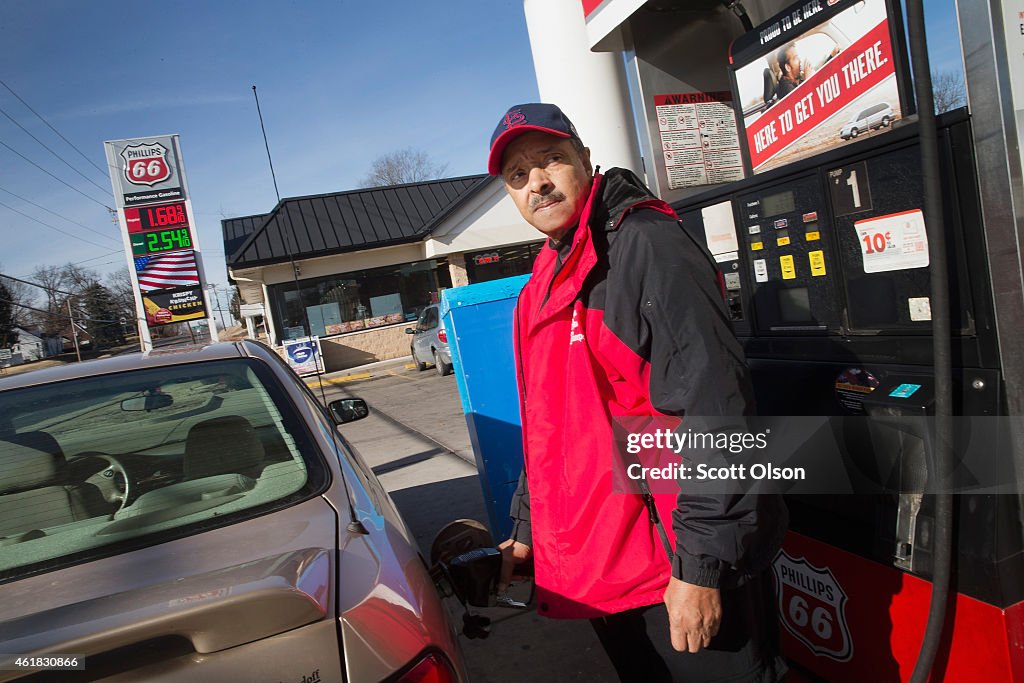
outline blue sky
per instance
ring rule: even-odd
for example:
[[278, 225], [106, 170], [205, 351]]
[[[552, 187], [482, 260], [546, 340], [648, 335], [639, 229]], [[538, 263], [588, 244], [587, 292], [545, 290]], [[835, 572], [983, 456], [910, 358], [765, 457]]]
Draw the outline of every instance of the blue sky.
[[[495, 122], [510, 104], [536, 100], [538, 95], [521, 0], [398, 0], [390, 3], [353, 0], [4, 0], [0, 20], [0, 78], [102, 169], [104, 140], [179, 133], [209, 282], [226, 283], [220, 219], [270, 211], [276, 203], [250, 86], [257, 85], [281, 194], [285, 197], [353, 189], [379, 155], [407, 147], [423, 150], [454, 176], [485, 172], [486, 146]], [[113, 205], [109, 180], [63, 142], [1, 85], [0, 107], [97, 185], [87, 182], [0, 114], [0, 140], [89, 196], [85, 198], [0, 146], [0, 202], [83, 239], [73, 239], [0, 206], [0, 272], [26, 278], [36, 266], [75, 262], [104, 274], [126, 266], [118, 230], [101, 204]], [[952, 0], [928, 0], [929, 22], [944, 28], [949, 41], [957, 39]], [[942, 49], [948, 40], [932, 40], [933, 67], [944, 70], [957, 51]], [[10, 192], [90, 228], [94, 233], [23, 201]]]
[[[494, 124], [511, 103], [536, 100], [538, 95], [521, 1], [517, 0], [471, 0], [368, 2], [353, 0], [138, 1], [110, 0], [4, 0], [0, 21], [0, 78], [102, 169], [104, 140], [179, 133], [209, 281], [222, 284], [226, 281], [219, 219], [269, 211], [276, 203], [251, 87], [257, 85], [282, 197], [353, 189], [379, 155], [407, 147], [423, 150], [454, 176], [485, 172], [487, 144]], [[37, 266], [79, 262], [104, 274], [126, 265], [118, 231], [105, 210], [0, 146], [0, 202], [86, 240], [73, 239], [0, 206], [0, 272], [24, 278]], [[90, 184], [0, 114], [0, 140], [99, 202], [113, 206], [109, 180], [62, 141], [1, 85], [0, 107], [100, 187]], [[14, 197], [11, 192], [99, 232], [90, 232]]]

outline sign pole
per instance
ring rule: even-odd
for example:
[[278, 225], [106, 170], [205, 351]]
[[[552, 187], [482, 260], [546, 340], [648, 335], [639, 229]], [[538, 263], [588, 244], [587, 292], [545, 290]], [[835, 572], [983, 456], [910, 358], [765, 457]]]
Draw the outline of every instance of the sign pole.
[[144, 352], [153, 349], [151, 328], [207, 318], [212, 342], [218, 339], [211, 308], [204, 289], [205, 278], [197, 227], [192, 209], [178, 135], [161, 135], [134, 139], [107, 141], [105, 145], [120, 225], [135, 299], [141, 346]]

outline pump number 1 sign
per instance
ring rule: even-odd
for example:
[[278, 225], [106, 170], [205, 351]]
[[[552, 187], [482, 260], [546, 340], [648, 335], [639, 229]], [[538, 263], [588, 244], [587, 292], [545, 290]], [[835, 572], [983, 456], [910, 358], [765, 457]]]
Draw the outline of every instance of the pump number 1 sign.
[[874, 273], [927, 267], [929, 263], [928, 243], [923, 214], [921, 210], [912, 210], [854, 222], [863, 259], [864, 273]]

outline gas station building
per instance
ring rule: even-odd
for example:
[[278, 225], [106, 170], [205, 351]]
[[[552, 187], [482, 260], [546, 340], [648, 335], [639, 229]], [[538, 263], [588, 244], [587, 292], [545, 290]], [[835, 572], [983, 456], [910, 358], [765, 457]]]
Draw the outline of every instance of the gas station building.
[[404, 333], [425, 306], [439, 301], [440, 290], [529, 272], [541, 244], [538, 233], [524, 222], [499, 181], [484, 174], [286, 199], [268, 213], [221, 221], [230, 277], [239, 288], [249, 335], [256, 338], [265, 329], [267, 343], [277, 346], [284, 341], [312, 335], [319, 337], [327, 371], [408, 355], [410, 338]]

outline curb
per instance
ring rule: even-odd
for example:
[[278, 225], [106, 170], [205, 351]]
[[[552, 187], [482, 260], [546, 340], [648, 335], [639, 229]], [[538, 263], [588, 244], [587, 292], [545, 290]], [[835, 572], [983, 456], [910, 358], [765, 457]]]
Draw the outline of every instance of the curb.
[[[303, 381], [309, 386], [314, 386], [321, 383], [331, 385], [340, 384], [353, 381], [364, 380], [391, 374], [389, 371], [397, 367], [409, 370], [417, 368], [415, 363], [390, 363], [385, 360], [386, 365], [372, 370], [365, 370], [358, 372], [351, 372], [338, 376], [332, 377], [327, 375], [313, 376], [304, 376]], [[360, 368], [354, 368], [351, 370], [360, 370]]]

